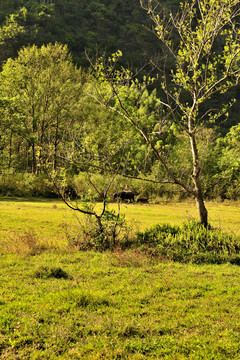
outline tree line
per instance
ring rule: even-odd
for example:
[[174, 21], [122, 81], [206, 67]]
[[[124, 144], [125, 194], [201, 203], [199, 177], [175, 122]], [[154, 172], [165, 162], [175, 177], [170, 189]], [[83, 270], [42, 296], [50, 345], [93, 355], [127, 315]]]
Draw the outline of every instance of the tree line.
[[[69, 168], [71, 174], [91, 168], [101, 174], [103, 162], [119, 166], [125, 176], [139, 177], [144, 176], [156, 180], [164, 176], [164, 170], [151, 153], [148, 146], [137, 132], [119, 114], [99, 105], [94, 95], [98, 93], [96, 77], [92, 73], [84, 71], [74, 65], [66, 45], [57, 43], [40, 46], [29, 46], [21, 50], [16, 59], [9, 59], [4, 65], [0, 75], [1, 113], [1, 136], [0, 140], [1, 156], [1, 171], [29, 172], [36, 174], [42, 173], [47, 163], [54, 170], [62, 166]], [[199, 137], [199, 150], [204, 163], [202, 171], [205, 195], [210, 198], [218, 197], [235, 199], [239, 197], [238, 177], [239, 173], [239, 158], [240, 126], [235, 124], [225, 136], [220, 136], [214, 128], [206, 125]], [[191, 160], [188, 151], [188, 141], [177, 124], [168, 124], [165, 118], [158, 119], [162, 115], [156, 90], [152, 91], [145, 88], [142, 94], [138, 112], [141, 116], [143, 129], [153, 131], [153, 126], [157, 124], [155, 141], [158, 148], [163, 150], [170, 163], [174, 161], [174, 172], [181, 175], [182, 179], [188, 180]], [[139, 87], [131, 83], [131, 89], [126, 85], [121, 88], [128, 111], [132, 110], [139, 96]], [[111, 84], [102, 84], [100, 89], [110, 96]]]

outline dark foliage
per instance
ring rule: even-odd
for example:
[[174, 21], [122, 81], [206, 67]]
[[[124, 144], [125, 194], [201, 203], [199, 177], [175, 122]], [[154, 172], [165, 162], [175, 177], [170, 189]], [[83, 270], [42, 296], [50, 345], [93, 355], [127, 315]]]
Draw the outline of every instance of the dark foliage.
[[[145, 11], [141, 9], [139, 0], [134, 0], [130, 2], [125, 0], [117, 0], [109, 2], [108, 0], [98, 1], [61, 0], [47, 1], [39, 1], [35, 0], [25, 1], [20, 0], [12, 1], [6, 0], [1, 2], [0, 7], [0, 23], [3, 22], [6, 16], [16, 11], [23, 6], [27, 8], [28, 12], [27, 18], [24, 24], [27, 30], [26, 34], [22, 36], [14, 44], [12, 48], [13, 56], [21, 46], [34, 43], [40, 45], [57, 41], [68, 45], [75, 61], [80, 65], [85, 66], [90, 66], [85, 55], [85, 49], [93, 56], [102, 54], [105, 51], [110, 54], [120, 48], [125, 55], [124, 59], [125, 65], [128, 64], [137, 68], [146, 62], [145, 56], [152, 56], [159, 52], [159, 43], [152, 33], [146, 30], [146, 26], [150, 26], [150, 21]], [[165, 2], [169, 7], [169, 0]]]

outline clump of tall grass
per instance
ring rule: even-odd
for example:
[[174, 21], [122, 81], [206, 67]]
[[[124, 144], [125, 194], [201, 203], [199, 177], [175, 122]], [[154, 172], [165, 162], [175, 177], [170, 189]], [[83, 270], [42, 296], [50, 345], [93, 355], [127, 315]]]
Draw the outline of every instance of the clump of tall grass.
[[58, 267], [54, 267], [40, 266], [39, 268], [34, 271], [34, 277], [44, 279], [54, 278], [59, 279], [68, 279], [69, 277], [69, 275], [62, 269]]
[[199, 264], [204, 263], [221, 263], [228, 262], [240, 265], [240, 238], [236, 236], [225, 233], [219, 229], [215, 229], [210, 227], [206, 228], [202, 225], [195, 221], [189, 221], [180, 226], [174, 226], [167, 224], [155, 225], [145, 231], [137, 233], [137, 242], [142, 251], [146, 252], [154, 256], [158, 256], [164, 258], [174, 261], [185, 262], [183, 263], [190, 262]]

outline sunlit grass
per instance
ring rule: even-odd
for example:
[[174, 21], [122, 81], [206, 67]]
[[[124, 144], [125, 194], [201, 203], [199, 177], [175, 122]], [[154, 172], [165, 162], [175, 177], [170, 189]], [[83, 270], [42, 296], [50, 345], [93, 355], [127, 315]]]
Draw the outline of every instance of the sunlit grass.
[[[75, 251], [68, 247], [67, 234], [77, 232], [79, 224], [74, 212], [70, 211], [61, 201], [31, 201], [12, 199], [0, 200], [0, 312], [0, 359], [6, 360], [27, 359], [87, 359], [122, 359], [211, 360], [239, 359], [239, 320], [240, 284], [239, 267], [231, 264], [215, 265], [204, 265], [182, 264], [151, 258], [138, 251], [90, 252]], [[157, 223], [169, 223], [173, 225], [181, 225], [185, 220], [197, 216], [194, 202], [152, 205], [122, 204], [121, 211], [126, 214], [126, 219], [137, 229], [143, 230]], [[236, 204], [231, 203], [220, 204], [208, 203], [210, 223], [230, 232], [239, 233], [240, 210]], [[109, 204], [110, 208], [117, 210], [117, 204]]]
[[141, 230], [142, 230], [156, 224], [163, 223], [168, 223], [176, 225], [180, 225], [185, 221], [194, 217], [197, 217], [197, 212], [194, 203], [177, 203], [171, 204], [160, 205], [156, 204], [152, 205], [141, 205], [131, 204], [127, 205], [123, 204], [122, 207], [122, 213], [126, 214], [126, 218], [133, 222]]
[[64, 224], [71, 222], [74, 218], [74, 213], [68, 210], [65, 204], [59, 201], [33, 201], [17, 200], [0, 201], [1, 231], [7, 231], [11, 229], [12, 231], [34, 229], [38, 233], [44, 235], [50, 235], [55, 236]]
[[[58, 243], [66, 241], [66, 233], [77, 232], [79, 225], [79, 219], [83, 219], [82, 215], [71, 210], [61, 201], [40, 200], [32, 201], [27, 201], [23, 199], [2, 199], [0, 202], [0, 237], [4, 239], [28, 232], [34, 235], [44, 241], [49, 241], [53, 243]], [[153, 204], [142, 205], [138, 204], [121, 204], [121, 212], [126, 215], [126, 220], [138, 230], [143, 230], [153, 225], [161, 223], [168, 223], [174, 225], [180, 225], [188, 219], [197, 218], [197, 212], [193, 201], [179, 203]], [[232, 203], [207, 203], [207, 207], [209, 211], [209, 218], [210, 222], [213, 226], [218, 227], [225, 231], [236, 234], [240, 234], [240, 205]], [[110, 209], [118, 210], [118, 204], [109, 204]], [[102, 207], [98, 203], [97, 208]]]
[[[239, 267], [230, 265], [208, 265], [200, 266], [154, 261], [142, 255], [129, 252], [109, 253], [102, 254], [94, 252], [76, 252], [63, 254], [46, 253], [30, 257], [19, 257], [11, 255], [0, 258], [1, 271], [0, 276], [0, 358], [4, 360], [27, 359], [110, 359], [149, 359], [188, 360], [210, 359], [214, 360], [239, 359], [239, 345], [240, 287]], [[56, 267], [62, 270], [64, 277], [56, 277]]]
[[[122, 204], [121, 210], [126, 216], [126, 218], [134, 222], [139, 228], [141, 231], [153, 225], [161, 223], [168, 223], [172, 225], [180, 225], [184, 222], [193, 218], [198, 219], [198, 215], [194, 201], [185, 201], [187, 202], [176, 203], [156, 204], [152, 205], [126, 204]], [[240, 205], [237, 203], [221, 203], [207, 202], [206, 205], [209, 215], [209, 221], [211, 225], [225, 231], [236, 234], [240, 234]], [[116, 208], [116, 205], [110, 205], [115, 208]]]

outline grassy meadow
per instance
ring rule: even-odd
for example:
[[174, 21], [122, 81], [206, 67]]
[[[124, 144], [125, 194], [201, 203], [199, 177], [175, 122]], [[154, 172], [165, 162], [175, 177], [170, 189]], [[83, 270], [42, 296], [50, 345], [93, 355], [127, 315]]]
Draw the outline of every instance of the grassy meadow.
[[[68, 239], [79, 230], [79, 219], [59, 201], [31, 201], [11, 199], [3, 199], [0, 203], [0, 360], [31, 359], [168, 359], [205, 359], [240, 359], [240, 275], [239, 266], [229, 264], [207, 265], [182, 264], [169, 261], [162, 261], [131, 250], [99, 253], [92, 251], [81, 252], [69, 246]], [[193, 202], [172, 204], [144, 205], [134, 204], [122, 205], [122, 210], [135, 229], [144, 229], [161, 222], [180, 224], [187, 219], [197, 215]], [[229, 232], [240, 235], [240, 209], [237, 204], [223, 203], [219, 204], [209, 203], [208, 208], [211, 223]]]
[[[34, 236], [41, 242], [58, 246], [66, 245], [67, 234], [73, 234], [79, 230], [79, 221], [84, 221], [80, 214], [73, 211], [60, 201], [52, 200], [1, 199], [0, 202], [0, 235], [2, 240], [7, 239], [8, 245], [11, 238], [15, 244], [15, 239], [27, 234]], [[127, 222], [136, 230], [143, 230], [159, 223], [168, 223], [174, 225], [180, 225], [185, 221], [193, 218], [197, 218], [197, 213], [194, 202], [186, 201], [187, 202], [175, 203], [149, 204], [142, 205], [138, 204], [121, 204], [121, 212], [126, 215]], [[237, 203], [225, 203], [207, 203], [207, 207], [209, 212], [209, 220], [212, 225], [232, 234], [240, 234], [240, 205]], [[117, 203], [108, 205], [117, 211]]]

